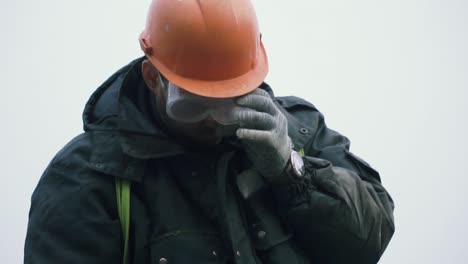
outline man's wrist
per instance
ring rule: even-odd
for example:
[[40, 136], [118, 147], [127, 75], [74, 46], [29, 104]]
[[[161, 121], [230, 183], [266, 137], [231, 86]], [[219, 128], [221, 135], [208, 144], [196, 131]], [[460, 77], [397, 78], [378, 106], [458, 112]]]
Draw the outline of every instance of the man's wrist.
[[285, 184], [296, 181], [301, 180], [304, 175], [305, 171], [304, 167], [304, 163], [299, 153], [293, 150], [292, 150], [289, 158], [282, 172], [278, 175], [274, 177], [268, 178], [267, 181], [272, 184]]

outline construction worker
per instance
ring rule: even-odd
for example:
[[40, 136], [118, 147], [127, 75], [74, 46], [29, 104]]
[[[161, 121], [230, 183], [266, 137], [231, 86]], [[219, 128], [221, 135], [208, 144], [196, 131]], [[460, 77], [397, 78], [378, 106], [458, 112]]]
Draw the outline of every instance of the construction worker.
[[135, 60], [115, 73], [94, 92], [83, 110], [84, 132], [76, 137], [57, 154], [43, 174], [33, 194], [25, 247], [25, 263], [325, 263], [377, 263], [394, 233], [393, 201], [382, 185], [379, 174], [365, 162], [349, 151], [350, 140], [325, 126], [323, 115], [311, 104], [298, 97], [275, 97], [271, 88], [263, 82], [268, 71], [268, 62], [253, 6], [249, 0], [196, 1], [192, 0], [153, 0], [149, 10], [146, 27], [140, 37], [140, 44], [145, 56]]

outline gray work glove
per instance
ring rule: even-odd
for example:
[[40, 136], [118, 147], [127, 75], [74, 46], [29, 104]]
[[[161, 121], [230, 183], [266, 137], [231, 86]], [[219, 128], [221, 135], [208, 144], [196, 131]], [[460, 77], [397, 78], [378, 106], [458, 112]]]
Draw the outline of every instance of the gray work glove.
[[292, 148], [290, 139], [288, 135], [288, 126], [287, 119], [277, 107], [268, 93], [258, 88], [252, 92], [237, 99], [236, 103], [246, 109], [237, 111], [236, 116], [240, 127], [236, 132], [237, 137], [241, 140], [248, 157], [261, 175], [267, 179], [275, 177], [282, 173], [290, 156]]

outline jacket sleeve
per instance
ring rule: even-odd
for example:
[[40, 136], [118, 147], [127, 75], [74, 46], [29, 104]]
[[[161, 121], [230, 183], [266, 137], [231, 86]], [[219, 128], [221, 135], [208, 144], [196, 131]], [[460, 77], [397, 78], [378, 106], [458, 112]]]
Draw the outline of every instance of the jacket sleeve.
[[110, 176], [100, 175], [92, 175], [92, 171], [76, 164], [71, 164], [65, 167], [50, 165], [41, 178], [32, 196], [25, 247], [24, 263], [122, 263], [121, 241], [122, 238], [119, 221], [117, 214], [114, 178]]
[[274, 184], [272, 188], [280, 208], [280, 212], [292, 229], [294, 239], [307, 253], [314, 262], [321, 263], [377, 263], [389, 242], [394, 232], [393, 201], [381, 183], [379, 174], [361, 159], [349, 152], [350, 143], [347, 138], [332, 130], [327, 128], [321, 113], [315, 135], [304, 147], [305, 176], [300, 179], [291, 179], [285, 184]]

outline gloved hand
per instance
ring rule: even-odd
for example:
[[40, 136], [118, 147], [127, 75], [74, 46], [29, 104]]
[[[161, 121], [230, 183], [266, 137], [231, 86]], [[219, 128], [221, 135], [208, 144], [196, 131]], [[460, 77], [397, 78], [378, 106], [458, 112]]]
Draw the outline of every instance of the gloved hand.
[[236, 132], [237, 137], [241, 140], [248, 157], [260, 174], [267, 179], [280, 175], [284, 169], [292, 151], [291, 141], [288, 135], [288, 126], [287, 119], [277, 107], [267, 92], [258, 88], [252, 92], [237, 99], [236, 103], [244, 108], [236, 113], [236, 117], [240, 127]]

